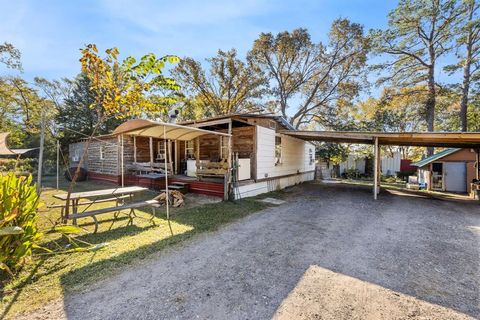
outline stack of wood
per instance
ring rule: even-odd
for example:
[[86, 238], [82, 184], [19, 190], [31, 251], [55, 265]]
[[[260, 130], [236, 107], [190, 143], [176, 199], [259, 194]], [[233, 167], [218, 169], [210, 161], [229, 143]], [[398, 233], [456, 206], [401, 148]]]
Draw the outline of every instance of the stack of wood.
[[[184, 205], [185, 196], [180, 192], [176, 190], [169, 190], [168, 193], [169, 193], [168, 200], [170, 205], [174, 207], [179, 207]], [[165, 205], [167, 200], [167, 196], [166, 192], [162, 192], [162, 193], [153, 199], [159, 201], [160, 205]]]

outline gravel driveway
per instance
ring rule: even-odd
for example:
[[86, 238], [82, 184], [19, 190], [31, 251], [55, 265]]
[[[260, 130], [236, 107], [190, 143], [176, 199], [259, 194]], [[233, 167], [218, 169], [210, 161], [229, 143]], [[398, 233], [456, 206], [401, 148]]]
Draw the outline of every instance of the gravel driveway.
[[460, 203], [383, 193], [376, 202], [372, 200], [370, 189], [358, 186], [305, 184], [291, 189], [285, 204], [261, 211], [213, 233], [201, 235], [183, 246], [178, 246], [91, 288], [88, 292], [68, 297], [63, 301], [47, 306], [35, 317], [81, 319], [266, 319], [274, 317], [281, 319], [303, 318], [314, 319], [392, 319], [454, 319], [475, 318], [480, 315], [480, 274], [479, 270], [480, 240], [480, 206], [475, 203]]

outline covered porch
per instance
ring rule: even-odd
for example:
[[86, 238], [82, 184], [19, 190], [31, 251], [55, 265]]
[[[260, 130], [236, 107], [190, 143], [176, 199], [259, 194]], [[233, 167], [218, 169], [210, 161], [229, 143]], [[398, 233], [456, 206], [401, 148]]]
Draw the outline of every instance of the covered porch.
[[[191, 127], [168, 123], [163, 123], [147, 120], [135, 119], [118, 126], [113, 133], [118, 137], [119, 153], [119, 175], [116, 182], [121, 185], [139, 185], [153, 189], [162, 190], [171, 185], [183, 186], [187, 191], [227, 198], [231, 178], [230, 173], [232, 166], [232, 148], [231, 129], [224, 132], [217, 132]], [[207, 151], [210, 161], [201, 160], [201, 151], [208, 146], [202, 145], [200, 141], [206, 138], [216, 141], [221, 147], [217, 153], [213, 155]]]

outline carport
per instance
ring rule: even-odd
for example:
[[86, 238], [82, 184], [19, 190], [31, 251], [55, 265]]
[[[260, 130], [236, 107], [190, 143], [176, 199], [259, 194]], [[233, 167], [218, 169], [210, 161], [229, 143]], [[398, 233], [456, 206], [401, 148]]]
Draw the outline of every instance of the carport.
[[464, 148], [470, 148], [475, 150], [476, 154], [476, 179], [480, 179], [480, 170], [479, 166], [480, 160], [480, 133], [470, 132], [408, 132], [396, 133], [374, 132], [326, 131], [291, 131], [285, 130], [280, 133], [308, 141], [315, 141], [345, 143], [360, 144], [369, 144], [373, 145], [374, 164], [374, 178], [373, 193], [375, 200], [380, 190], [380, 146], [384, 145], [397, 146], [443, 147]]

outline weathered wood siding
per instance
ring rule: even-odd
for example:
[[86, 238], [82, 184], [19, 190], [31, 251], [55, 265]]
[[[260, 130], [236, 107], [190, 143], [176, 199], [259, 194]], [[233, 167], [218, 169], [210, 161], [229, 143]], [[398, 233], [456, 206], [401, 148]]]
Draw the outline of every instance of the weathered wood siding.
[[[117, 137], [107, 138], [109, 139], [95, 140], [91, 140], [88, 150], [88, 171], [106, 174], [116, 175], [119, 174], [119, 148], [118, 141]], [[100, 159], [100, 151], [103, 146], [104, 153], [104, 159]]]
[[220, 159], [218, 159], [220, 155], [220, 137], [216, 135], [210, 134], [209, 134], [199, 137], [200, 145], [200, 160], [212, 160], [217, 161]]
[[285, 135], [280, 135], [282, 148], [281, 163], [275, 165], [275, 131], [258, 125], [256, 128], [257, 136], [257, 179], [267, 179], [267, 178], [283, 176], [315, 170], [315, 165], [314, 161], [310, 161], [309, 153], [311, 148], [314, 154], [315, 148], [311, 143]]

